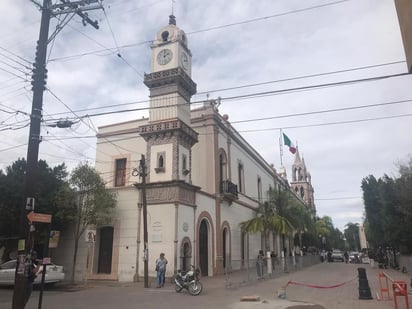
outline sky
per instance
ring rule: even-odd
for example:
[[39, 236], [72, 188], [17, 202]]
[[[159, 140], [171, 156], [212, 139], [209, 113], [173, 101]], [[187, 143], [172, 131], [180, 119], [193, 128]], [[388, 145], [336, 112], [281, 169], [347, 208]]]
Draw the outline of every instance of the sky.
[[[412, 152], [410, 133], [412, 129], [412, 76], [408, 74], [396, 11], [393, 0], [242, 0], [232, 1], [160, 0], [104, 0], [102, 9], [88, 11], [89, 18], [99, 22], [99, 29], [83, 25], [80, 16], [73, 16], [48, 43], [48, 79], [43, 104], [42, 139], [38, 156], [52, 166], [65, 162], [70, 170], [81, 162], [94, 163], [96, 152], [96, 131], [99, 126], [148, 116], [148, 89], [143, 83], [144, 72], [150, 73], [150, 44], [158, 30], [167, 24], [171, 12], [176, 16], [177, 26], [186, 32], [192, 56], [192, 78], [197, 84], [197, 94], [192, 97], [194, 109], [201, 100], [221, 98], [220, 114], [227, 114], [232, 124], [261, 155], [279, 170], [282, 162], [290, 178], [294, 157], [285, 146], [281, 156], [280, 129], [297, 145], [311, 176], [318, 216], [331, 216], [334, 225], [342, 231], [348, 222], [362, 223], [364, 210], [362, 198], [361, 180], [369, 175], [397, 177], [398, 164], [406, 163]], [[35, 3], [41, 0], [1, 0], [0, 5], [0, 160], [0, 169], [4, 169], [19, 158], [26, 158], [32, 97], [30, 68], [35, 56], [36, 43], [39, 35], [41, 13]], [[57, 121], [66, 119], [75, 122], [71, 128], [53, 128]], [[50, 35], [54, 32], [59, 21], [63, 21], [64, 15], [59, 15], [51, 20]]]

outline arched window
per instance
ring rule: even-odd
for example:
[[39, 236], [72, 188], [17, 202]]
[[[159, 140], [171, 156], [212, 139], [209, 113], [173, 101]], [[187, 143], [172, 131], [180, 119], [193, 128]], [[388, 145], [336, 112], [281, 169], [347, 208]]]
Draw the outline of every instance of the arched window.
[[239, 192], [245, 193], [244, 173], [244, 167], [242, 162], [238, 162], [238, 188]]
[[156, 173], [165, 172], [165, 152], [160, 152], [158, 153], [157, 154], [157, 161], [155, 169]]
[[219, 158], [219, 165], [220, 177], [220, 181], [224, 181], [227, 180], [227, 157], [225, 151], [222, 149], [220, 149]]
[[262, 187], [262, 182], [260, 176], [258, 176], [257, 183], [258, 197], [258, 201], [261, 202], [263, 197], [262, 194], [263, 196]]

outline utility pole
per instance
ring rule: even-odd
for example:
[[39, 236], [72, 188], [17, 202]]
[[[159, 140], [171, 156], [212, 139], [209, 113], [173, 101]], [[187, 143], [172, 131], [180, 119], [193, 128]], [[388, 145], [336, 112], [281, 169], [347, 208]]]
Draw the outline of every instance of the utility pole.
[[141, 196], [143, 212], [143, 234], [144, 250], [143, 254], [144, 264], [144, 287], [147, 288], [149, 287], [148, 280], [148, 261], [149, 257], [148, 240], [147, 216], [147, 209], [146, 186], [146, 177], [147, 175], [146, 170], [145, 157], [142, 153], [139, 168], [138, 170], [136, 169], [133, 170], [133, 175], [135, 176], [139, 175], [142, 179], [142, 183], [136, 183], [135, 186], [136, 188], [141, 189]]
[[[13, 296], [12, 309], [24, 309], [26, 302], [26, 293], [28, 282], [28, 275], [31, 270], [32, 261], [31, 256], [34, 244], [34, 237], [35, 225], [32, 221], [29, 225], [26, 217], [29, 213], [34, 211], [35, 199], [36, 185], [36, 174], [38, 163], [39, 146], [41, 139], [40, 132], [42, 116], [43, 94], [45, 87], [47, 75], [46, 63], [47, 51], [47, 46], [49, 42], [49, 31], [50, 19], [55, 16], [65, 14], [80, 15], [83, 19], [83, 25], [89, 23], [97, 29], [97, 22], [92, 22], [83, 11], [102, 8], [101, 4], [90, 6], [93, 3], [99, 3], [99, 0], [83, 0], [70, 2], [66, 0], [61, 0], [62, 3], [53, 5], [51, 0], [43, 0], [43, 5], [32, 1], [40, 7], [42, 13], [39, 38], [37, 45], [36, 54], [33, 72], [33, 94], [27, 155], [27, 162], [25, 178], [25, 189], [22, 206], [20, 211], [19, 230], [18, 254], [15, 278], [15, 283]], [[56, 31], [52, 35], [53, 39], [63, 27], [57, 27]], [[45, 253], [47, 254], [48, 248], [45, 248]]]

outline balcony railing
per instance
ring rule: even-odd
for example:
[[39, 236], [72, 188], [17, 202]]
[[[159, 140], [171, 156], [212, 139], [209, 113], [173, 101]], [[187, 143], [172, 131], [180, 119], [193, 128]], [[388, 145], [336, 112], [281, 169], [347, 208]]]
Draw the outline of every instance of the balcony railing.
[[238, 194], [237, 185], [228, 180], [224, 180], [226, 181], [221, 181], [220, 186], [220, 192], [221, 194], [224, 199], [229, 201], [230, 203], [235, 200], [238, 199]]

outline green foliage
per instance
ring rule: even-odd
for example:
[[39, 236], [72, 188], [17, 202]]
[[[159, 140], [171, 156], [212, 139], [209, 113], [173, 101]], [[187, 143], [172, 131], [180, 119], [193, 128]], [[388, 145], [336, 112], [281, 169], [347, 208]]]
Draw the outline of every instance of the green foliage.
[[354, 251], [359, 251], [362, 249], [360, 244], [359, 235], [359, 224], [350, 222], [345, 225], [344, 234], [346, 241], [348, 249]]
[[[25, 159], [19, 159], [12, 164], [13, 165], [6, 167], [6, 174], [0, 173], [0, 193], [1, 197], [0, 204], [0, 235], [17, 235], [20, 222], [19, 216], [24, 202], [24, 191], [26, 164]], [[57, 206], [54, 202], [54, 197], [56, 193], [64, 183], [67, 175], [66, 168], [64, 164], [59, 165], [51, 169], [45, 161], [39, 160], [36, 173], [35, 202], [35, 211], [40, 213], [55, 214], [57, 210]], [[60, 227], [58, 222], [53, 222], [52, 228], [56, 228]]]
[[291, 236], [295, 228], [286, 216], [281, 215], [283, 209], [286, 209], [292, 200], [288, 191], [272, 190], [267, 191], [268, 201], [259, 204], [258, 208], [256, 210], [255, 217], [247, 221], [240, 223], [241, 230], [245, 232], [254, 233], [260, 233], [263, 235], [265, 243], [265, 250], [269, 250], [269, 236], [271, 232], [276, 232], [284, 236], [287, 235]]
[[73, 283], [76, 266], [77, 255], [80, 238], [89, 226], [95, 227], [111, 223], [113, 218], [116, 201], [115, 195], [105, 188], [105, 183], [96, 170], [92, 167], [86, 164], [79, 164], [71, 173], [69, 181], [70, 186], [63, 186], [56, 197], [61, 206], [56, 216], [68, 219], [75, 225], [74, 232], [74, 247], [71, 280]]
[[92, 167], [86, 164], [80, 164], [71, 173], [69, 181], [70, 185], [62, 186], [56, 197], [57, 201], [61, 206], [56, 216], [60, 218], [64, 218], [72, 223], [78, 224], [79, 229], [75, 236], [76, 238], [80, 237], [89, 225], [97, 226], [107, 224], [111, 222], [116, 202], [116, 197], [105, 188], [105, 183], [96, 170]]
[[323, 216], [322, 218], [317, 218], [315, 225], [315, 232], [318, 237], [318, 247], [323, 248], [328, 250], [335, 249], [344, 249], [344, 240], [343, 233], [339, 229], [334, 227], [331, 217], [327, 216]]
[[362, 180], [362, 186], [366, 217], [365, 222], [366, 235], [370, 245], [375, 248], [379, 246], [390, 246], [398, 248], [404, 253], [412, 253], [412, 235], [410, 231], [410, 225], [412, 221], [412, 157], [409, 157], [409, 161], [405, 164], [399, 164], [399, 177], [390, 177], [386, 175], [378, 179], [371, 175]]
[[[0, 248], [4, 246], [5, 250], [4, 257], [7, 258], [10, 251], [16, 247], [17, 237], [19, 232], [20, 220], [20, 216], [24, 203], [24, 194], [26, 163], [25, 159], [18, 159], [10, 166], [6, 167], [5, 173], [0, 172], [0, 244]], [[61, 229], [65, 220], [55, 220], [54, 216], [58, 209], [58, 205], [54, 201], [54, 197], [64, 183], [67, 175], [66, 168], [64, 164], [59, 165], [53, 168], [49, 167], [45, 160], [39, 160], [36, 172], [35, 203], [35, 212], [50, 214], [53, 216], [52, 229]]]

